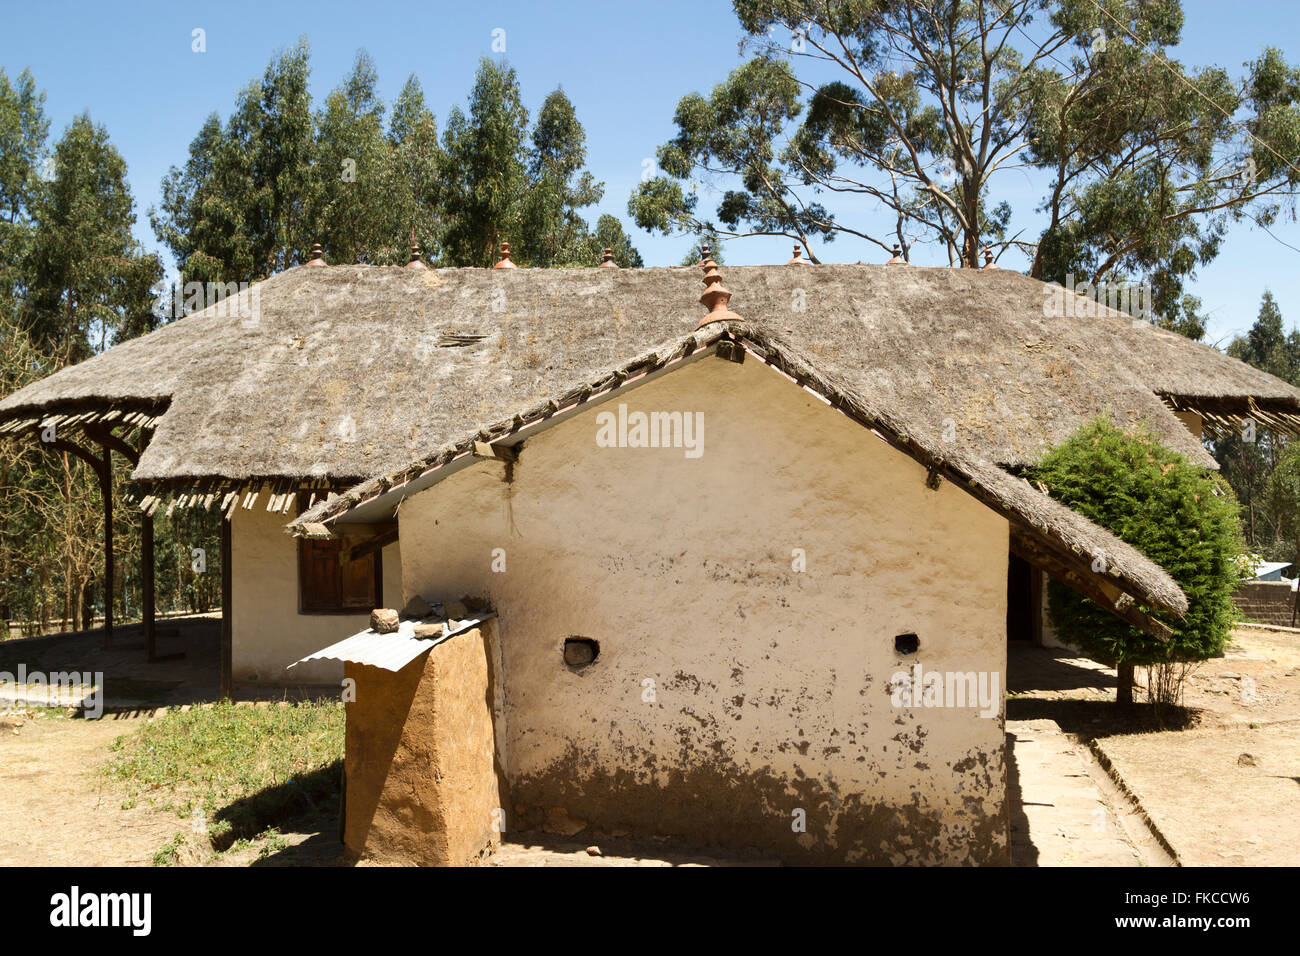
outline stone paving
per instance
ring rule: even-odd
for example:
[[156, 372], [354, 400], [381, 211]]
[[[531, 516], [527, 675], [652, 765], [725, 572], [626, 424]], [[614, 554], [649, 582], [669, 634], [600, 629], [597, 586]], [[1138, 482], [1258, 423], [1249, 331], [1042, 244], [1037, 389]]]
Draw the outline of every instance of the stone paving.
[[1051, 719], [1007, 721], [1009, 752], [1009, 795], [1011, 799], [1011, 837], [1013, 866], [1115, 866], [1166, 865], [1171, 862], [1142, 828], [1140, 820], [1109, 781], [1087, 747], [1064, 734]]

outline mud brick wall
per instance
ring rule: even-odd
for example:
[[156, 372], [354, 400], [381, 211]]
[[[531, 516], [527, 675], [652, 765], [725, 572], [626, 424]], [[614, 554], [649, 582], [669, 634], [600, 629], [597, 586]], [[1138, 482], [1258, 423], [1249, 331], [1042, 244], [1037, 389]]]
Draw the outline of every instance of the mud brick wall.
[[1234, 602], [1239, 610], [1248, 620], [1266, 624], [1287, 626], [1291, 625], [1294, 594], [1289, 584], [1282, 582], [1251, 582], [1242, 585], [1233, 597]]
[[437, 644], [428, 654], [395, 673], [377, 667], [346, 664], [345, 675], [355, 680], [356, 701], [347, 703], [345, 844], [351, 855], [390, 864], [463, 866], [475, 862], [487, 847], [498, 842], [506, 803], [498, 777], [494, 727], [492, 623]]

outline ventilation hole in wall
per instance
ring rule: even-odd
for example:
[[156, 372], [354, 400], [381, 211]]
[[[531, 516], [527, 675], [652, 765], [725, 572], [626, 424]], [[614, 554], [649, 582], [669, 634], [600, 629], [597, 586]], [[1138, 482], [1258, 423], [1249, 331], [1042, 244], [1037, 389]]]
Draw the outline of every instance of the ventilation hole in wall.
[[599, 653], [599, 645], [596, 640], [583, 637], [570, 637], [565, 639], [564, 648], [564, 662], [571, 667], [578, 668], [587, 666], [594, 662]]
[[916, 653], [919, 647], [919, 638], [917, 634], [913, 633], [905, 633], [896, 636], [894, 640], [894, 644], [896, 651], [904, 655], [908, 655]]

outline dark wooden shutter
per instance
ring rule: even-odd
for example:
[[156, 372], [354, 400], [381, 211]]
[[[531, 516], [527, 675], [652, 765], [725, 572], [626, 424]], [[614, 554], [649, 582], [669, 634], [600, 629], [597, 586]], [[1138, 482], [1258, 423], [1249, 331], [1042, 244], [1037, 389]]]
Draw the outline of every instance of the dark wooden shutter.
[[[331, 613], [368, 611], [381, 605], [382, 554], [378, 551], [347, 561], [347, 554], [360, 539], [340, 537], [326, 540], [299, 539], [299, 567], [300, 609], [301, 613]], [[304, 503], [300, 500], [300, 513]]]
[[[368, 611], [379, 605], [376, 595], [376, 563], [382, 559], [380, 553], [372, 553], [351, 561], [344, 560], [339, 566], [341, 582], [340, 605], [346, 609], [359, 609]], [[356, 541], [345, 541], [345, 547], [350, 548]]]
[[340, 541], [301, 540], [299, 545], [300, 551], [300, 603], [302, 611], [334, 611], [341, 608], [341, 583], [339, 569]]

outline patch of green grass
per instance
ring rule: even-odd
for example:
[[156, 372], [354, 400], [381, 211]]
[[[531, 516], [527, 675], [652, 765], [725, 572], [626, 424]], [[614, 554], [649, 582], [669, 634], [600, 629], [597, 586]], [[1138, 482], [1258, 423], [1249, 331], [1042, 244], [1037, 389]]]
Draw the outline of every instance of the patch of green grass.
[[176, 865], [179, 859], [179, 850], [185, 844], [186, 838], [183, 833], [177, 833], [152, 856], [152, 865], [159, 867]]
[[[115, 741], [110, 748], [116, 755], [104, 772], [126, 785], [128, 803], [142, 799], [158, 810], [170, 810], [185, 818], [206, 821], [205, 836], [215, 850], [224, 851], [239, 841], [285, 825], [305, 815], [337, 811], [344, 742], [345, 710], [337, 700], [329, 700], [256, 708], [225, 703], [183, 711], [173, 710]], [[159, 851], [175, 859], [177, 847], [170, 844]]]
[[288, 843], [277, 828], [269, 828], [259, 835], [258, 839], [264, 841], [258, 851], [258, 856], [263, 859], [288, 847]]

